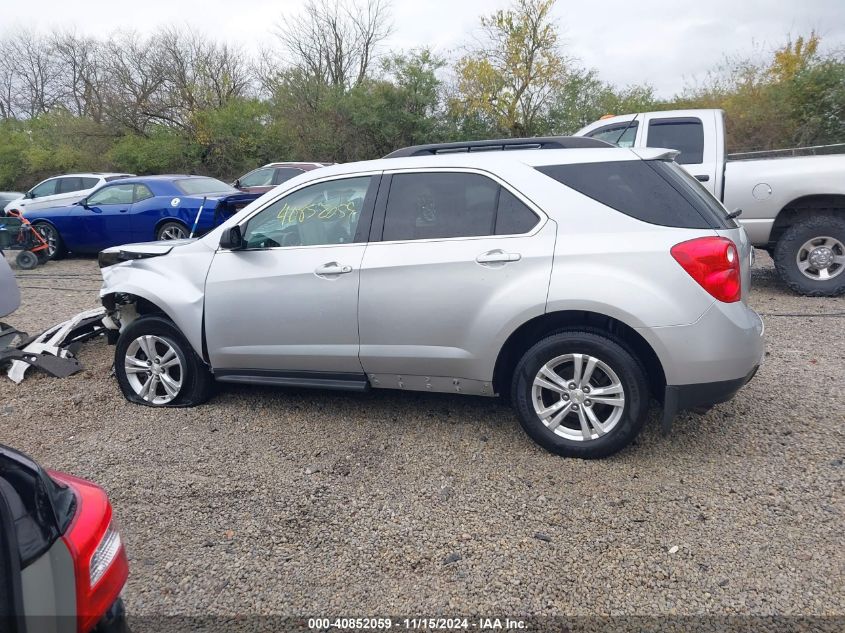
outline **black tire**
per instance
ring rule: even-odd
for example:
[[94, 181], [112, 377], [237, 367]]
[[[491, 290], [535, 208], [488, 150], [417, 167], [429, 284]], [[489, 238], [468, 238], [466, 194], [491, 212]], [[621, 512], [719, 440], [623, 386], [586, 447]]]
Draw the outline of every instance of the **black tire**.
[[[525, 432], [543, 448], [558, 455], [586, 459], [603, 458], [618, 452], [632, 442], [644, 425], [648, 408], [648, 387], [645, 370], [633, 354], [619, 343], [605, 336], [585, 331], [564, 331], [552, 335], [538, 342], [527, 351], [517, 365], [512, 382], [511, 400]], [[589, 440], [570, 439], [548, 428], [540, 419], [534, 408], [533, 382], [541, 367], [553, 359], [568, 354], [585, 354], [600, 360], [615, 373], [624, 390], [624, 404], [621, 415], [612, 427], [604, 434]], [[560, 424], [559, 431], [579, 429], [579, 414], [569, 412]], [[601, 417], [603, 411], [610, 411], [609, 405], [593, 405]], [[592, 406], [588, 401], [582, 407]]]
[[168, 232], [179, 232], [183, 238], [187, 238], [189, 234], [187, 227], [183, 223], [172, 221], [174, 222], [165, 222], [156, 230], [156, 240], [160, 241], [172, 239], [180, 239], [182, 238], [168, 237]]
[[27, 250], [21, 250], [16, 257], [16, 263], [17, 267], [23, 270], [31, 270], [36, 268], [39, 264], [39, 260], [36, 254]]
[[[800, 270], [797, 260], [803, 245], [815, 238], [828, 237], [838, 241], [840, 245], [845, 245], [845, 215], [822, 214], [800, 219], [783, 233], [775, 247], [774, 258], [777, 271], [788, 287], [797, 293], [808, 296], [837, 296], [845, 293], [845, 265], [839, 265], [831, 272], [833, 276], [829, 279], [811, 279]], [[834, 252], [838, 256], [845, 255], [845, 253]]]
[[63, 258], [68, 254], [62, 238], [58, 230], [52, 225], [47, 222], [33, 222], [33, 228], [37, 230], [49, 242], [50, 238], [48, 234], [53, 234], [55, 241], [55, 246], [53, 254], [48, 255], [48, 259], [55, 260], [59, 260]]
[[[166, 317], [159, 315], [151, 315], [138, 318], [123, 330], [118, 339], [115, 350], [114, 370], [121, 390], [125, 398], [131, 402], [153, 407], [186, 407], [195, 406], [204, 402], [210, 397], [213, 384], [213, 379], [207, 367], [175, 325]], [[132, 386], [125, 367], [127, 352], [134, 341], [143, 335], [151, 335], [161, 339], [173, 348], [179, 360], [181, 369], [181, 387], [171, 401], [164, 403], [155, 403], [141, 397]]]

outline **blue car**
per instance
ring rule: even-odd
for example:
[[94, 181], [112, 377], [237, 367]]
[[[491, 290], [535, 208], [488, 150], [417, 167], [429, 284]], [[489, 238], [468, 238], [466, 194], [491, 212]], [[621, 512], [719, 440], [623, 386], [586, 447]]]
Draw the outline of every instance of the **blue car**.
[[26, 213], [26, 217], [40, 232], [50, 245], [49, 256], [59, 258], [68, 253], [96, 253], [106, 248], [128, 243], [185, 238], [189, 236], [199, 215], [194, 235], [202, 235], [260, 195], [243, 193], [220, 181], [209, 177], [178, 175], [155, 176], [122, 178], [104, 185], [73, 205], [34, 210]]

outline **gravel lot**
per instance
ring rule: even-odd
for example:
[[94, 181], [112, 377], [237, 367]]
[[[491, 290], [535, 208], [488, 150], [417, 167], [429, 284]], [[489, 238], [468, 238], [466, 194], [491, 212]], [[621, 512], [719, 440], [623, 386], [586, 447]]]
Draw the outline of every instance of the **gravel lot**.
[[[20, 387], [0, 378], [0, 441], [29, 453], [43, 464], [94, 480], [109, 491], [129, 553], [131, 576], [124, 596], [130, 615], [276, 614], [313, 615], [565, 614], [845, 615], [845, 494], [845, 376], [844, 299], [817, 299], [794, 296], [778, 281], [769, 257], [759, 250], [751, 302], [767, 322], [768, 358], [755, 379], [735, 399], [702, 416], [683, 414], [667, 439], [659, 434], [658, 409], [635, 445], [613, 458], [595, 462], [560, 459], [537, 448], [522, 432], [513, 413], [493, 399], [377, 391], [361, 394], [225, 386], [206, 406], [188, 410], [153, 410], [126, 403], [110, 375], [112, 349], [101, 341], [88, 343], [79, 354], [86, 370], [64, 381], [32, 374]], [[18, 273], [24, 299], [23, 306], [6, 320], [32, 333], [98, 304], [99, 273], [92, 259], [73, 259]]]

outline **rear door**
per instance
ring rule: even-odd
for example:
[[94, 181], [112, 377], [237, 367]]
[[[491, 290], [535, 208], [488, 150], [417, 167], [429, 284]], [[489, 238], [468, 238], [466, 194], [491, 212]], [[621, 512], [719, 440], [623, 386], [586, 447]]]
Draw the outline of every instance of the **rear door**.
[[673, 112], [671, 116], [659, 113], [652, 113], [644, 115], [644, 146], [649, 147], [674, 149], [680, 152], [675, 161], [694, 177], [712, 194], [720, 200], [723, 193], [721, 188], [723, 165], [723, 151], [719, 151], [718, 139], [725, 136], [717, 134], [715, 112], [709, 111], [684, 113]]
[[472, 170], [431, 170], [394, 173], [381, 184], [372, 238], [362, 261], [359, 318], [362, 364], [374, 386], [473, 392], [492, 394], [491, 382], [499, 338], [519, 319], [521, 323], [544, 311], [556, 234], [554, 223], [515, 190], [488, 174]]

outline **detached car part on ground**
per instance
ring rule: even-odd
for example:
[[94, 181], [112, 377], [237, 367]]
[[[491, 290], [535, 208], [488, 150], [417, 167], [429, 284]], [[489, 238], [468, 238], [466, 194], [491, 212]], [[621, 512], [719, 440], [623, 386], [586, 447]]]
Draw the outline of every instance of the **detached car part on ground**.
[[[55, 377], [66, 377], [82, 369], [75, 355], [76, 347], [86, 340], [105, 333], [105, 328], [102, 322], [105, 312], [103, 308], [97, 308], [79, 314], [67, 321], [54, 326], [37, 336], [32, 337], [8, 324], [0, 321], [0, 370], [8, 368], [8, 377], [17, 383], [22, 381], [27, 370], [33, 366]], [[20, 292], [13, 273], [5, 258], [0, 254], [0, 318], [7, 316], [16, 310], [20, 304]]]
[[33, 633], [44, 631], [59, 633], [122, 633], [126, 628], [123, 604], [120, 595], [128, 576], [128, 564], [124, 546], [113, 522], [113, 510], [105, 492], [93, 483], [62, 473], [45, 471], [31, 459], [0, 444], [0, 630], [10, 633]]
[[108, 327], [119, 329], [114, 368], [122, 392], [130, 401], [150, 406], [190, 406], [208, 399], [213, 381], [353, 390], [385, 388], [505, 397], [511, 401], [526, 432], [543, 447], [558, 454], [588, 458], [608, 456], [629, 444], [644, 425], [650, 394], [664, 403], [664, 429], [680, 409], [705, 407], [729, 399], [755, 374], [764, 353], [763, 322], [747, 304], [752, 250], [745, 233], [718, 202], [672, 160], [677, 151], [619, 149], [595, 139], [557, 137], [425, 146], [402, 149], [385, 159], [327, 167], [291, 179], [197, 241], [126, 245], [100, 253]]

